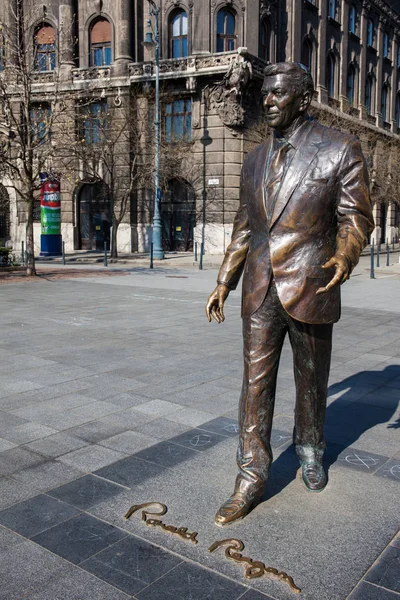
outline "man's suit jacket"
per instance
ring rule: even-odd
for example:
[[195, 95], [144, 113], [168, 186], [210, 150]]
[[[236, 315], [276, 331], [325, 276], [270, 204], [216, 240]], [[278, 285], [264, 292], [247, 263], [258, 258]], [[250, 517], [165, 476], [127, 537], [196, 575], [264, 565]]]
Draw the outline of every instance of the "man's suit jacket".
[[240, 204], [234, 223], [231, 242], [227, 249], [217, 280], [234, 290], [243, 271], [242, 316], [249, 316], [259, 308], [265, 298], [272, 274], [280, 300], [286, 311], [297, 320], [312, 324], [332, 323], [340, 318], [340, 285], [323, 294], [316, 295], [317, 288], [326, 286], [335, 273], [335, 268], [324, 270], [321, 266], [337, 252], [343, 253], [349, 262], [351, 270], [355, 266], [373, 228], [373, 221], [369, 190], [368, 172], [359, 141], [355, 137], [326, 127], [311, 119], [303, 125], [301, 140], [294, 153], [281, 182], [271, 219], [267, 217], [265, 189], [266, 166], [273, 135], [248, 155], [242, 168], [240, 192]]

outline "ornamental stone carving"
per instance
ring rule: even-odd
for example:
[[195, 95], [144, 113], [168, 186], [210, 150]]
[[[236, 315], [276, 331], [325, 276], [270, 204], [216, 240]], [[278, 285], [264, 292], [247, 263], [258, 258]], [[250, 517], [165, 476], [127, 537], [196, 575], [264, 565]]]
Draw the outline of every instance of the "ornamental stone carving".
[[216, 109], [222, 122], [227, 126], [233, 128], [241, 127], [244, 125], [245, 111], [242, 105], [243, 101], [243, 94], [245, 89], [252, 77], [252, 67], [250, 62], [237, 59], [232, 63], [229, 69], [223, 79], [211, 88], [209, 98], [210, 106]]

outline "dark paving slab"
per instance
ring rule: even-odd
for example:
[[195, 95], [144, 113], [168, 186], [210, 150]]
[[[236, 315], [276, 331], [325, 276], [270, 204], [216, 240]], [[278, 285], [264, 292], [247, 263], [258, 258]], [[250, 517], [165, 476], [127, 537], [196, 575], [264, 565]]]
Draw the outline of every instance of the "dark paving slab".
[[159, 465], [163, 467], [171, 468], [181, 463], [191, 459], [193, 456], [192, 452], [196, 455], [196, 450], [174, 444], [167, 442], [162, 442], [155, 445], [136, 454], [136, 457]]
[[203, 431], [200, 429], [192, 429], [180, 435], [170, 438], [169, 442], [175, 444], [198, 451], [205, 451], [219, 443], [223, 442], [226, 436], [224, 436], [211, 432]]
[[83, 562], [80, 566], [128, 594], [132, 595], [148, 586], [182, 562], [180, 558], [151, 544], [132, 536], [129, 536], [93, 557]]
[[400, 548], [389, 546], [378, 560], [368, 572], [365, 578], [365, 580], [376, 585], [378, 585], [395, 592], [400, 593]]
[[0, 453], [0, 475], [6, 475], [46, 462], [47, 458], [23, 448], [17, 447]]
[[95, 472], [95, 475], [114, 482], [124, 486], [131, 487], [138, 485], [147, 479], [152, 478], [165, 471], [165, 467], [162, 467], [157, 464], [148, 462], [135, 456], [131, 456], [116, 462]]
[[241, 597], [240, 600], [272, 600], [272, 597], [255, 591], [254, 590], [250, 590]]
[[193, 564], [187, 563], [183, 563], [141, 592], [136, 595], [139, 600], [189, 600], [213, 600], [218, 598], [218, 600], [236, 600], [242, 596], [245, 589], [243, 586], [208, 570]]
[[348, 598], [348, 600], [399, 600], [399, 595], [383, 588], [363, 582], [361, 582], [354, 591]]
[[343, 467], [350, 469], [364, 472], [370, 474], [374, 474], [384, 465], [388, 462], [389, 457], [374, 454], [374, 453], [349, 447], [344, 449], [333, 444], [328, 444], [326, 450], [326, 459], [330, 464], [334, 463], [336, 467]]
[[376, 475], [382, 477], [391, 479], [400, 483], [400, 456], [399, 458], [390, 460], [383, 465], [376, 473]]
[[84, 510], [106, 500], [112, 496], [120, 494], [123, 490], [120, 486], [92, 475], [88, 475], [50, 491], [49, 495], [80, 509]]
[[234, 437], [238, 435], [239, 429], [238, 422], [237, 420], [225, 417], [219, 417], [199, 426], [198, 429], [204, 430], [210, 432], [216, 433], [225, 436]]
[[34, 542], [50, 550], [54, 553], [66, 559], [75, 564], [79, 563], [123, 538], [125, 534], [121, 531], [103, 522], [88, 515], [81, 514], [32, 538]]
[[44, 495], [40, 495], [13, 506], [6, 510], [0, 512], [0, 523], [12, 530], [17, 532], [26, 537], [30, 538], [77, 515], [79, 511], [69, 505]]

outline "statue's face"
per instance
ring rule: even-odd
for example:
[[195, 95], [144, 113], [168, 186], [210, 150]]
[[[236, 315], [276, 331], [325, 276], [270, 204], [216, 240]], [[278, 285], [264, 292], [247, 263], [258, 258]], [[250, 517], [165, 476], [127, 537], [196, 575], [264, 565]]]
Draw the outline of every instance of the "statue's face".
[[290, 75], [284, 74], [269, 76], [265, 77], [262, 89], [263, 103], [264, 108], [268, 125], [279, 130], [284, 130], [290, 127], [291, 123], [305, 111], [308, 106], [309, 102], [306, 98], [307, 94], [303, 96], [299, 96], [298, 92], [291, 83]]

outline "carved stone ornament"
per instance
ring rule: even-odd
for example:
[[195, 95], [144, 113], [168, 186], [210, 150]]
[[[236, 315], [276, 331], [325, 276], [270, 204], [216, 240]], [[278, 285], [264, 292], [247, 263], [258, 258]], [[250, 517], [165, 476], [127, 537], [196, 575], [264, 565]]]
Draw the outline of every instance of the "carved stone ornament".
[[271, 16], [276, 9], [278, 4], [277, 0], [261, 0], [260, 5], [260, 18], [263, 19], [263, 18]]
[[[226, 0], [225, 5], [232, 6], [239, 5], [241, 10], [244, 12], [246, 8], [244, 0]], [[214, 13], [216, 9], [217, 5], [221, 4], [220, 0], [212, 0], [211, 3], [211, 9], [212, 13]]]
[[167, 0], [165, 3], [164, 9], [164, 13], [165, 15], [170, 8], [172, 6], [176, 8], [180, 8], [181, 6], [181, 1], [179, 0]]
[[103, 6], [103, 1], [101, 0], [95, 0], [95, 8], [96, 12], [100, 14], [102, 12]]
[[237, 58], [232, 63], [224, 78], [214, 86], [210, 91], [209, 102], [217, 111], [221, 120], [226, 126], [234, 128], [241, 127], [244, 125], [245, 112], [242, 105], [243, 95], [245, 89], [252, 77], [252, 67], [250, 61], [242, 61]]

